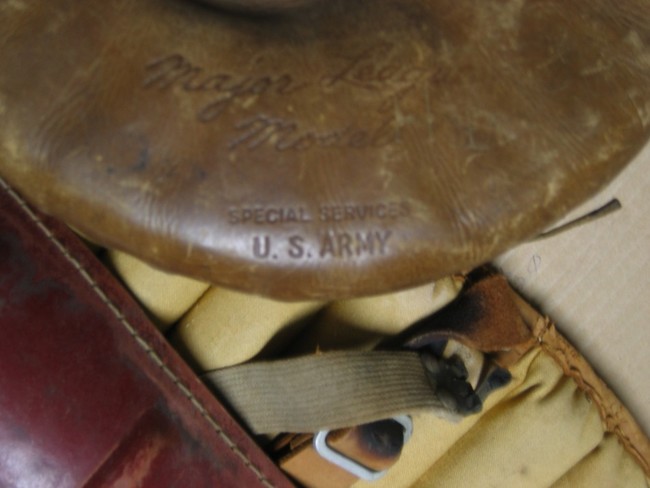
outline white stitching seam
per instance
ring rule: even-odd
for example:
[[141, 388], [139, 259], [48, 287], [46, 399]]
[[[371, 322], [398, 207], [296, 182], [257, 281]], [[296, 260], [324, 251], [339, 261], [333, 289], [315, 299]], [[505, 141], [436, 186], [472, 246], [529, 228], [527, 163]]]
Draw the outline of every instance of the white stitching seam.
[[187, 386], [183, 384], [176, 374], [168, 368], [160, 357], [153, 349], [138, 333], [80, 263], [70, 254], [65, 246], [54, 236], [50, 230], [35, 213], [31, 210], [23, 199], [11, 188], [7, 184], [4, 179], [0, 178], [0, 186], [18, 203], [21, 208], [74, 267], [118, 320], [135, 340], [145, 351], [152, 361], [164, 371], [181, 392], [199, 412], [231, 450], [237, 456], [242, 460], [245, 466], [253, 472], [263, 485], [269, 488], [276, 488], [238, 447], [222, 429], [196, 397], [192, 393]]

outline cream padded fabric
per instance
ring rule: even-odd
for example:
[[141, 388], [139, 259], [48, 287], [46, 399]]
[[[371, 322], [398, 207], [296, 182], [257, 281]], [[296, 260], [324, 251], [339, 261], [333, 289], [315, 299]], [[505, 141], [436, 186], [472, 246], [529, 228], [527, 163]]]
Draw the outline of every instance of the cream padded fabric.
[[[173, 335], [173, 341], [181, 351], [186, 351], [203, 371], [234, 365], [255, 357], [273, 339], [280, 339], [278, 348], [291, 342], [300, 346], [292, 352], [313, 352], [319, 349], [340, 348], [344, 346], [372, 346], [377, 339], [399, 333], [413, 322], [440, 309], [456, 296], [463, 282], [456, 278], [446, 278], [435, 283], [404, 291], [397, 294], [342, 301], [326, 305], [321, 302], [282, 302], [219, 288], [211, 288], [180, 321]], [[301, 326], [306, 318], [310, 318], [308, 327], [303, 331]]]
[[638, 465], [623, 447], [615, 435], [607, 434], [594, 450], [593, 450], [553, 485], [553, 488], [598, 487], [609, 488], [623, 488], [639, 486], [644, 487], [650, 486], [649, 481], [644, 476]]
[[[650, 487], [641, 467], [613, 434], [607, 433], [597, 407], [572, 378], [566, 376], [557, 360], [541, 347], [536, 347], [525, 355], [511, 370], [514, 378], [509, 385], [489, 397], [482, 412], [455, 424], [430, 415], [414, 416], [414, 434], [404, 449], [401, 458], [382, 480], [371, 483], [357, 481], [355, 488], [444, 487], [559, 487]], [[284, 303], [212, 287], [205, 293], [206, 285], [161, 273], [120, 253], [109, 253], [115, 268], [143, 304], [155, 304], [150, 311], [161, 320], [180, 315], [191, 306], [174, 331], [173, 340], [203, 370], [238, 364], [254, 357], [280, 336], [284, 336], [283, 344], [302, 330], [301, 323], [309, 318], [309, 327], [295, 340], [311, 352], [317, 347], [370, 346], [380, 337], [397, 333], [414, 321], [439, 309], [456, 296], [461, 282], [453, 278], [391, 295], [342, 301], [328, 305], [316, 302]]]
[[209, 289], [201, 299], [182, 319], [174, 332], [172, 342], [183, 351], [187, 351], [193, 360], [202, 371], [220, 368], [240, 363], [250, 359], [257, 355], [272, 338], [283, 332], [291, 335], [291, 327], [299, 324], [302, 320], [318, 311], [323, 305], [319, 302], [296, 302], [286, 303], [214, 287]]
[[106, 255], [106, 259], [109, 265], [119, 276], [163, 331], [167, 329], [192, 307], [209, 287], [209, 284], [184, 277], [163, 272], [129, 255], [119, 251], [109, 250]]
[[[446, 488], [487, 487], [538, 488], [556, 486], [617, 488], [622, 487], [648, 487], [644, 472], [610, 435], [605, 436], [598, 411], [572, 380], [566, 377], [552, 358], [537, 348], [524, 357], [512, 370], [514, 380], [504, 390], [495, 392], [489, 399], [482, 413], [466, 419], [455, 425], [430, 416], [414, 417], [414, 432], [400, 459], [384, 478], [375, 483], [357, 482], [354, 488], [442, 487]], [[595, 476], [592, 472], [608, 473], [603, 476]]]
[[460, 290], [464, 280], [460, 277], [448, 277], [429, 284], [390, 294], [331, 302], [315, 319], [295, 343], [294, 352], [310, 352], [317, 348], [323, 350], [347, 348], [372, 348], [380, 338], [396, 335], [418, 320], [429, 315], [445, 306], [455, 298]]

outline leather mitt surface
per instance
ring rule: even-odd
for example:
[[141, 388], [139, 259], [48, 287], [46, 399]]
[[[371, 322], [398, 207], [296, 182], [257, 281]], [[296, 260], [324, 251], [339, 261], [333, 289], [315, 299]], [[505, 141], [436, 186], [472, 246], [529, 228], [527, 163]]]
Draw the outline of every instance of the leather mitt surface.
[[646, 0], [450, 1], [433, 0], [327, 1], [267, 16], [237, 15], [202, 3], [177, 0], [26, 0], [20, 2], [1, 0], [0, 11], [0, 173], [38, 207], [60, 218], [103, 246], [127, 251], [167, 270], [235, 288], [286, 299], [331, 298], [378, 293], [423, 283], [478, 264], [534, 235], [602, 186], [638, 152], [650, 134], [650, 5]]

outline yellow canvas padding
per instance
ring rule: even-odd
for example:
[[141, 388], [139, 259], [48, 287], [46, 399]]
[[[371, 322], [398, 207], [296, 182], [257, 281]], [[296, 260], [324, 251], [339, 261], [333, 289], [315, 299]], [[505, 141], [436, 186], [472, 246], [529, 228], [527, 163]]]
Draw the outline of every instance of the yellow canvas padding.
[[[288, 336], [282, 341], [285, 345], [301, 328], [291, 329], [320, 310], [318, 316], [313, 317], [305, 334], [295, 341], [310, 352], [320, 348], [341, 347], [337, 337], [343, 342], [351, 340], [349, 335], [343, 338], [336, 334], [337, 326], [348, 323], [350, 332], [356, 328], [357, 339], [365, 341], [398, 333], [416, 320], [430, 314], [443, 307], [456, 296], [461, 287], [461, 281], [455, 278], [447, 278], [431, 284], [400, 292], [397, 302], [393, 296], [382, 296], [351, 300], [327, 305], [321, 302], [283, 302], [214, 287], [209, 289], [180, 321], [173, 335], [173, 343], [189, 354], [194, 362], [204, 371], [230, 366], [244, 362], [256, 356], [272, 340], [284, 334]], [[312, 336], [312, 330], [319, 331], [318, 323], [332, 326], [324, 330], [323, 342], [318, 340], [319, 335]]]
[[[521, 310], [539, 343], [510, 368], [513, 380], [489, 397], [481, 413], [466, 418], [457, 424], [429, 415], [415, 415], [413, 436], [404, 448], [400, 459], [381, 480], [372, 483], [357, 481], [355, 488], [496, 487], [503, 488], [540, 487], [606, 487], [650, 487], [644, 468], [648, 455], [648, 442], [624, 408], [602, 383], [580, 355], [560, 336], [549, 321], [539, 316], [529, 306]], [[358, 345], [370, 339], [398, 333], [413, 321], [434, 312], [453, 299], [458, 290], [452, 278], [395, 294], [325, 304], [318, 302], [285, 303], [222, 289], [211, 288], [204, 293], [207, 285], [156, 271], [126, 255], [110, 252], [112, 264], [122, 278], [152, 314], [162, 317], [185, 314], [174, 332], [173, 340], [203, 371], [241, 363], [254, 357], [280, 335], [285, 334], [296, 324], [308, 317], [310, 330], [298, 338], [304, 347]]]
[[174, 323], [191, 308], [209, 287], [209, 284], [182, 276], [171, 274], [158, 270], [126, 253], [108, 249], [106, 256], [107, 263], [116, 273], [153, 319], [161, 330], [165, 330]]
[[432, 283], [390, 294], [336, 301], [329, 304], [308, 327], [295, 343], [293, 352], [311, 352], [317, 348], [323, 350], [349, 348], [373, 348], [380, 339], [398, 334], [412, 324], [442, 308], [457, 296], [464, 282], [464, 278], [455, 276], [441, 279]]
[[[414, 417], [414, 432], [401, 457], [384, 478], [373, 483], [358, 481], [354, 488], [418, 488], [441, 487], [447, 488], [486, 487], [540, 488], [545, 487], [647, 487], [647, 480], [642, 469], [622, 447], [615, 436], [605, 434], [597, 408], [571, 379], [565, 376], [555, 361], [538, 347], [529, 353], [512, 369], [513, 380], [504, 390], [495, 392], [488, 400], [483, 411], [455, 425], [431, 416]], [[607, 475], [597, 477], [598, 471]]]
[[413, 485], [426, 471], [462, 438], [466, 434], [475, 427], [480, 418], [501, 402], [506, 396], [523, 382], [528, 366], [539, 352], [532, 352], [525, 356], [512, 371], [513, 379], [507, 386], [494, 392], [488, 397], [481, 414], [466, 417], [460, 422], [456, 424], [432, 415], [417, 415], [412, 417], [413, 423], [413, 433], [411, 439], [404, 447], [399, 460], [382, 479], [373, 482], [358, 481], [353, 487], [358, 488], [395, 488]]
[[239, 364], [256, 356], [267, 344], [270, 340], [283, 332], [289, 333], [289, 328], [319, 310], [324, 304], [315, 301], [303, 302], [282, 302], [229, 290], [212, 287], [208, 290], [194, 307], [182, 318], [173, 334], [173, 342], [181, 351], [186, 352], [200, 370], [205, 371]]
[[640, 486], [645, 487], [650, 486], [649, 481], [634, 460], [623, 447], [616, 436], [608, 433], [594, 450], [593, 450], [554, 484], [552, 488], [600, 487], [605, 488], [623, 488]]
[[442, 486], [446, 487], [491, 486], [519, 488], [531, 487], [549, 487], [596, 447], [603, 437], [603, 430], [598, 412], [572, 381], [564, 376], [562, 371], [548, 354], [539, 353], [531, 363], [524, 381], [497, 406], [482, 416], [475, 426], [426, 471], [414, 487]]

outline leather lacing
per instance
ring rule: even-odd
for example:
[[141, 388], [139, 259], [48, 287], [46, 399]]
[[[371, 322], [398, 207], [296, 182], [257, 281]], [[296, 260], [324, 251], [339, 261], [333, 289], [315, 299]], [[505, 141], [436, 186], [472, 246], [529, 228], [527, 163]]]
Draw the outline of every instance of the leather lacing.
[[615, 435], [629, 454], [637, 461], [647, 476], [650, 477], [650, 445], [640, 428], [627, 409], [623, 406], [615, 395], [597, 375], [583, 357], [558, 332], [552, 321], [547, 317], [540, 316], [532, 326], [531, 331], [542, 349], [560, 366], [564, 374], [574, 380], [580, 390], [584, 392], [595, 405], [600, 415], [604, 430]]

